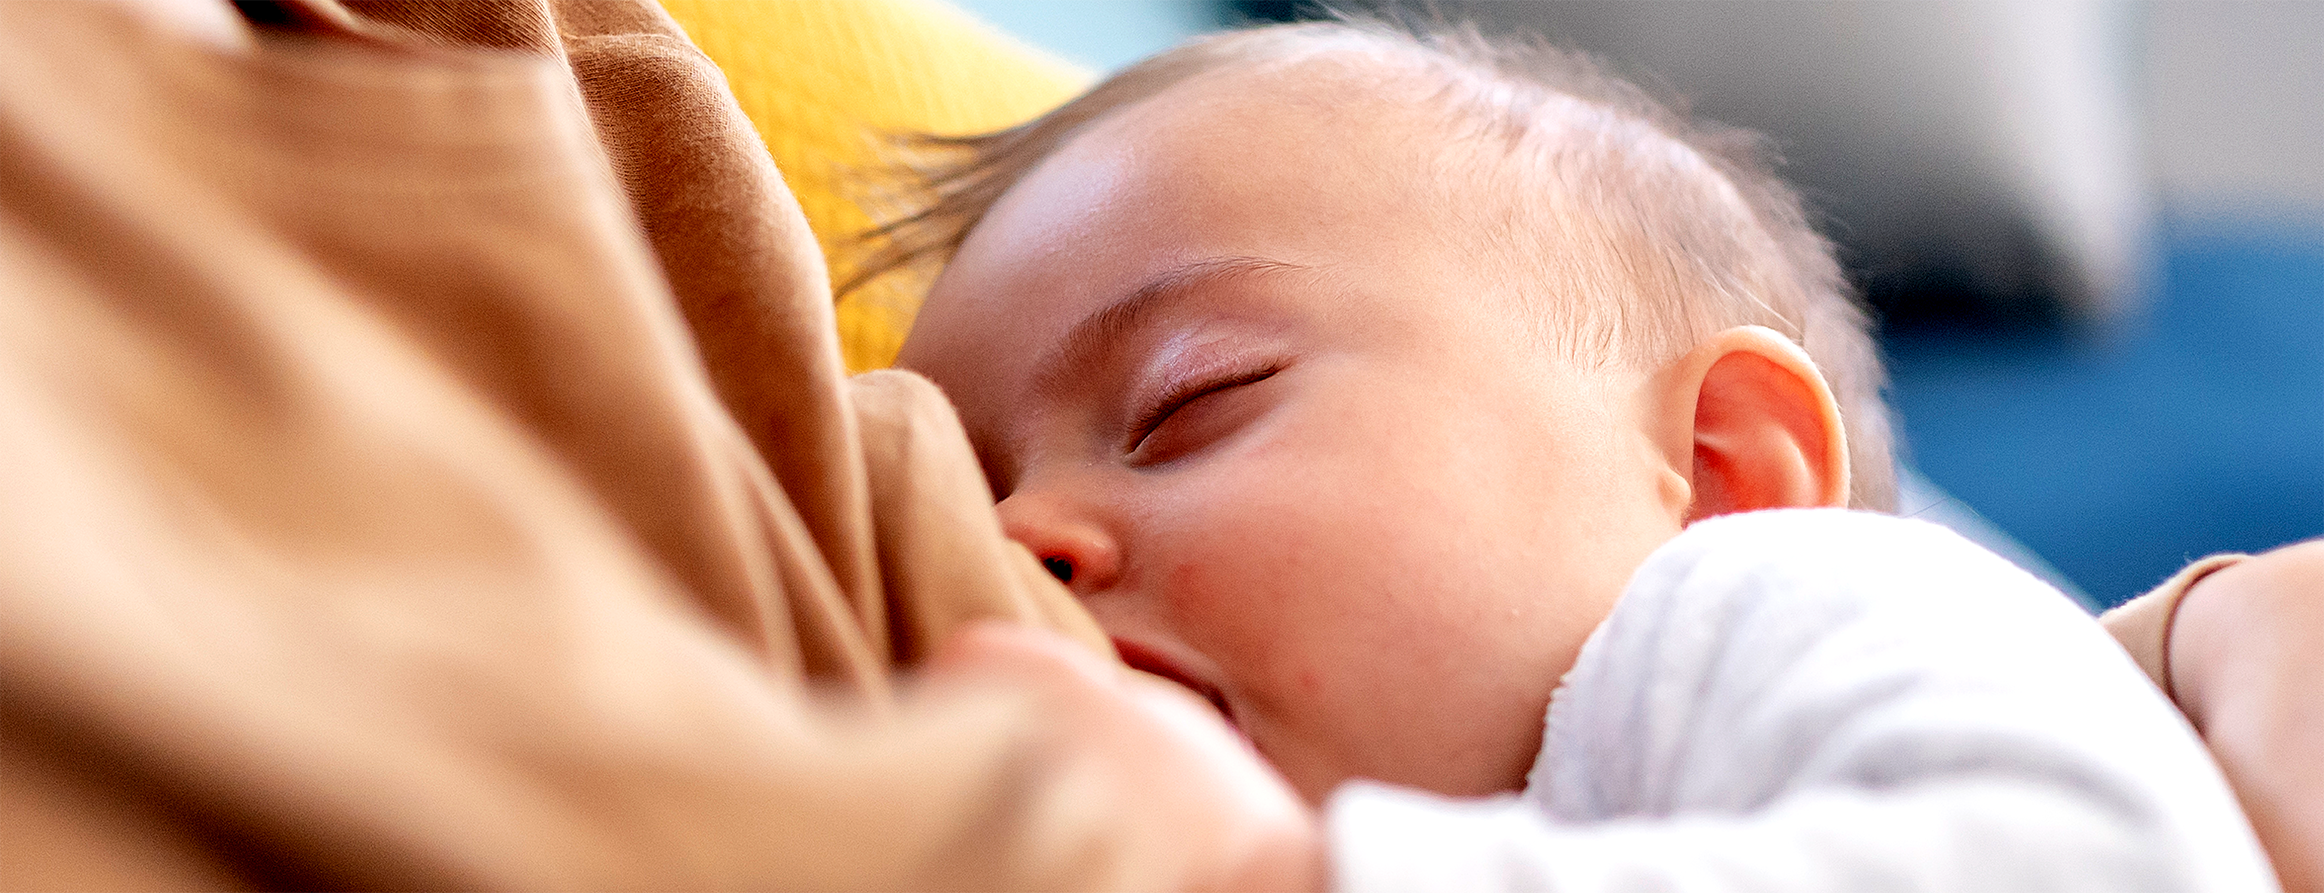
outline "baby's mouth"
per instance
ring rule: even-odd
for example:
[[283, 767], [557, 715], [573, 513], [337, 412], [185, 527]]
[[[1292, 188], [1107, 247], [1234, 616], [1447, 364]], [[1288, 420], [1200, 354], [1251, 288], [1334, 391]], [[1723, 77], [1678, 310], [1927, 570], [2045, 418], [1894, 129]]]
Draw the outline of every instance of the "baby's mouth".
[[1229, 726], [1241, 731], [1231, 708], [1218, 688], [1197, 678], [1164, 656], [1136, 642], [1114, 637], [1113, 643], [1125, 664], [1132, 668], [1177, 684], [1205, 700], [1215, 709]]

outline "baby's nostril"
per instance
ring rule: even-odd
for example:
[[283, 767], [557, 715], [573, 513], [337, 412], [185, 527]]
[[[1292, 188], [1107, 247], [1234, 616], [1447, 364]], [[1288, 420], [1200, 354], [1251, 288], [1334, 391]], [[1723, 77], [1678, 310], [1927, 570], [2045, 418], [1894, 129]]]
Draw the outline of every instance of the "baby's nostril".
[[1047, 571], [1062, 583], [1070, 583], [1073, 577], [1074, 571], [1073, 565], [1068, 559], [1056, 556], [1042, 558], [1042, 564]]

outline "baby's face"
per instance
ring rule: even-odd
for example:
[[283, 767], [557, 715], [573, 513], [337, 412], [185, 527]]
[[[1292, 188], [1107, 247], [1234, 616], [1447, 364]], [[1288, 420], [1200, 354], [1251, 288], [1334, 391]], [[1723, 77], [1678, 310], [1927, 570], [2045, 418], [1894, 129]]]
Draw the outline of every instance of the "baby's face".
[[1059, 569], [1133, 664], [1177, 679], [1209, 697], [1311, 801], [1350, 777], [1369, 777], [1458, 795], [1517, 788], [1537, 749], [1548, 696], [1639, 561], [1681, 526], [1664, 461], [1643, 429], [1639, 376], [1557, 360], [1524, 337], [1509, 264], [1481, 262], [1493, 232], [1461, 233], [1457, 191], [1432, 180], [1434, 128], [1343, 73], [1310, 70], [1199, 81], [1113, 115], [1044, 161], [1004, 197], [972, 233], [932, 291], [899, 363], [934, 378], [956, 403], [993, 484], [1008, 532]]

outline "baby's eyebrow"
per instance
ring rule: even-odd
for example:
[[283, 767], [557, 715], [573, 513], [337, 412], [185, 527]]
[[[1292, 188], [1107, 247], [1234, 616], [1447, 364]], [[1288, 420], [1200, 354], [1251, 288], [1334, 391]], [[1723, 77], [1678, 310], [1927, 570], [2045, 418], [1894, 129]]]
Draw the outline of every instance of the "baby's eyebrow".
[[1045, 350], [1033, 366], [1032, 392], [1037, 399], [1054, 398], [1073, 378], [1075, 373], [1098, 360], [1165, 307], [1196, 292], [1199, 287], [1233, 279], [1308, 270], [1307, 266], [1260, 257], [1235, 255], [1205, 258], [1178, 264], [1151, 277], [1133, 292], [1089, 314], [1072, 326], [1062, 338]]

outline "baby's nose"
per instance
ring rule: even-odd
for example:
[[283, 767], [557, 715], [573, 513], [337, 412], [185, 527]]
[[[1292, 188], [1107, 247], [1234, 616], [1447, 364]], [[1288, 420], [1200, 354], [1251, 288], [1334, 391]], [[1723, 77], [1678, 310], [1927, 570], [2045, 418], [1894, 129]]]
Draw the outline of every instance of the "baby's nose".
[[1078, 595], [1086, 596], [1112, 586], [1119, 572], [1120, 552], [1116, 538], [1096, 519], [1065, 505], [1020, 491], [997, 505], [1005, 534], [1031, 551], [1050, 574]]

